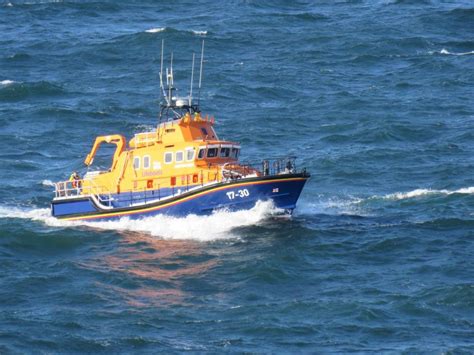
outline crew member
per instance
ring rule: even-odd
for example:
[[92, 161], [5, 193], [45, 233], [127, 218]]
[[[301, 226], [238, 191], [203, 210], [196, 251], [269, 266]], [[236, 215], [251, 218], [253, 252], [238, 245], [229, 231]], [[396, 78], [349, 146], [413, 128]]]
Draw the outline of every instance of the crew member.
[[80, 192], [81, 182], [81, 178], [79, 174], [75, 171], [71, 174], [69, 180], [71, 183], [72, 188], [76, 188], [78, 193]]

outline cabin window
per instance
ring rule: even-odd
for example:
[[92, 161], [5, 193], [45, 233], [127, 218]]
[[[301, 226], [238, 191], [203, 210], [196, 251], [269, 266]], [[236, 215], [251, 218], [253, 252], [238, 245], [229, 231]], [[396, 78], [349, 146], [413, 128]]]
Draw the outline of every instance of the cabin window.
[[187, 149], [186, 152], [186, 157], [187, 161], [191, 161], [194, 160], [194, 155], [195, 153], [193, 149]]
[[209, 148], [207, 152], [207, 157], [209, 158], [213, 158], [217, 156], [218, 154], [218, 148]]
[[133, 168], [136, 170], [140, 169], [140, 157], [134, 157], [133, 164]]
[[172, 163], [173, 159], [173, 153], [171, 152], [167, 152], [164, 154], [164, 158], [165, 164], [169, 164]]
[[237, 159], [239, 154], [239, 149], [237, 148], [232, 148], [231, 155], [231, 157]]
[[201, 130], [202, 133], [204, 138], [208, 136], [208, 132], [207, 132], [206, 128], [202, 127]]
[[184, 158], [184, 156], [183, 151], [177, 151], [176, 154], [175, 159], [176, 163], [182, 162]]
[[205, 155], [205, 148], [200, 148], [198, 155], [198, 159], [203, 159]]
[[150, 156], [144, 156], [143, 159], [143, 169], [149, 169], [150, 167]]
[[230, 156], [230, 148], [226, 147], [222, 147], [220, 151], [220, 157], [224, 157], [226, 158]]

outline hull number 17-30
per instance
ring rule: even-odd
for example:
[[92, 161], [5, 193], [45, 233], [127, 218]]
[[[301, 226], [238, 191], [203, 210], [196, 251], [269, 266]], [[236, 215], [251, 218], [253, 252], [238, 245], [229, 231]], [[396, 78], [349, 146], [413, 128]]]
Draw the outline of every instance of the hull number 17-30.
[[226, 193], [229, 200], [233, 200], [237, 197], [240, 198], [244, 198], [249, 196], [250, 194], [248, 190], [246, 189], [242, 189], [240, 190], [234, 191], [230, 191]]

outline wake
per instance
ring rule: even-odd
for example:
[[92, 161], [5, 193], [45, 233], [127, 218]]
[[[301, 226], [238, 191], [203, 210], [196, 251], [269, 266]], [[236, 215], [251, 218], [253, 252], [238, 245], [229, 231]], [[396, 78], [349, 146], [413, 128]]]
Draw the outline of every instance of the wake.
[[93, 222], [79, 221], [65, 221], [52, 217], [49, 208], [37, 209], [23, 209], [6, 206], [0, 206], [0, 218], [18, 218], [41, 222], [50, 227], [81, 227], [85, 226], [101, 230], [128, 231], [139, 232], [167, 239], [191, 239], [201, 241], [209, 241], [239, 237], [231, 231], [236, 228], [255, 225], [272, 216], [281, 214], [282, 210], [276, 208], [271, 201], [264, 202], [258, 201], [253, 209], [234, 212], [224, 211], [217, 211], [207, 216], [189, 215], [185, 217], [174, 217], [161, 215], [134, 220], [123, 218], [116, 221]]
[[300, 201], [294, 215], [313, 215], [317, 214], [332, 215], [348, 215], [364, 217], [370, 217], [375, 215], [381, 201], [386, 204], [391, 202], [414, 199], [419, 199], [444, 196], [457, 195], [467, 195], [474, 194], [474, 187], [470, 187], [460, 188], [455, 190], [439, 189], [416, 189], [405, 192], [398, 192], [381, 195], [374, 195], [367, 197], [361, 197], [348, 195], [344, 196], [325, 196], [321, 195], [313, 201]]

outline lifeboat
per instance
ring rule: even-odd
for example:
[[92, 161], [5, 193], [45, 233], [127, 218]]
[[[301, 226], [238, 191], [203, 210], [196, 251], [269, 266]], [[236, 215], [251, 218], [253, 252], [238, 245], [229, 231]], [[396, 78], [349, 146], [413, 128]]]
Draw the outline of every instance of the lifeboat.
[[[191, 214], [209, 214], [216, 210], [224, 209], [232, 211], [253, 208], [258, 201], [272, 200], [274, 205], [287, 213], [292, 213], [303, 188], [310, 175], [305, 169], [297, 170], [296, 157], [285, 157], [248, 163], [240, 161], [241, 144], [219, 138], [215, 130], [215, 119], [201, 113], [199, 106], [199, 99], [195, 102], [192, 97], [195, 58], [194, 53], [189, 97], [179, 98], [175, 96], [172, 59], [170, 69], [166, 68], [166, 84], [163, 83], [163, 44], [160, 77], [161, 107], [158, 126], [152, 131], [135, 134], [128, 142], [124, 136], [117, 134], [97, 137], [90, 152], [83, 161], [87, 170], [82, 175], [74, 173], [69, 180], [57, 182], [55, 186], [55, 195], [51, 204], [52, 216], [67, 220], [110, 220], [124, 217], [139, 218], [161, 214], [184, 216]], [[92, 170], [93, 161], [100, 146], [114, 144], [115, 150], [110, 160], [110, 167], [105, 170]], [[199, 93], [201, 88], [204, 48], [203, 41], [199, 79]]]

